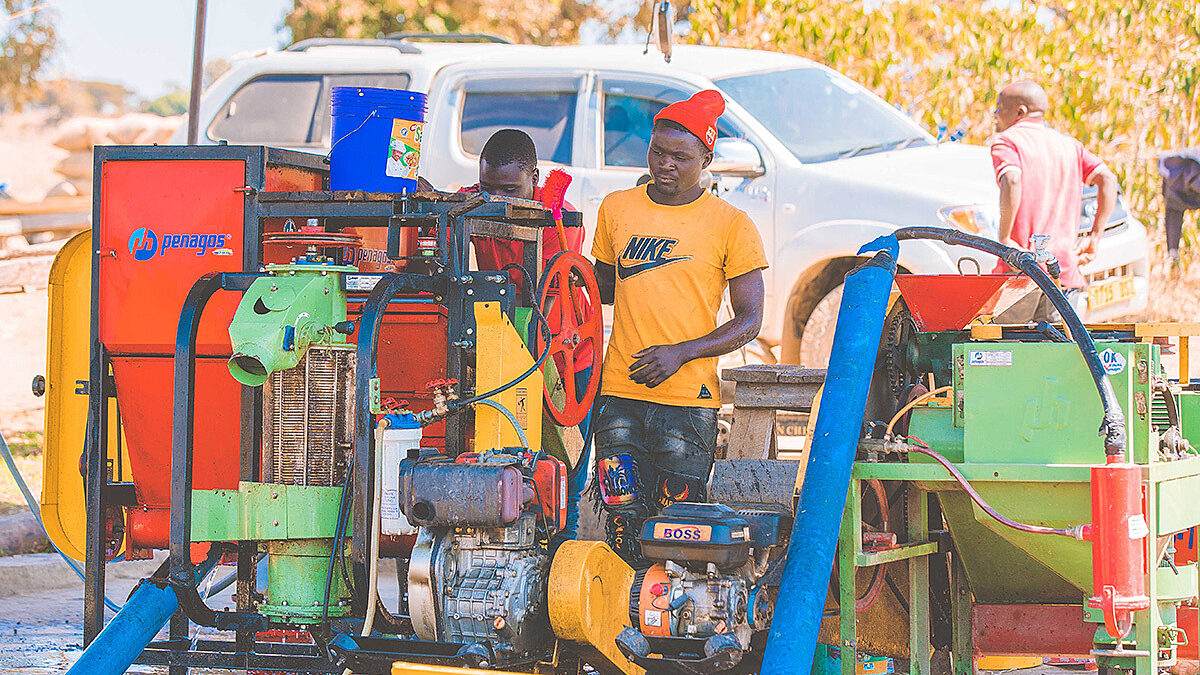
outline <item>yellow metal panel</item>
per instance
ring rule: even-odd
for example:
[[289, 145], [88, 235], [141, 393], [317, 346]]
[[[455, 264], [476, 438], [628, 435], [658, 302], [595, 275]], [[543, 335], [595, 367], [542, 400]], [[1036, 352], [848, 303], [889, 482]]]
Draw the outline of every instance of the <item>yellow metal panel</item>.
[[[86, 505], [79, 467], [85, 438], [88, 398], [83, 388], [89, 378], [91, 270], [91, 232], [86, 230], [71, 238], [57, 253], [49, 274], [49, 295], [42, 493], [41, 508], [44, 525], [51, 541], [66, 554], [77, 560], [84, 560], [86, 525]], [[113, 475], [113, 480], [130, 480], [128, 456], [123, 452], [119, 462], [116, 457], [118, 424], [111, 424], [108, 447], [113, 474], [120, 465], [124, 475]], [[109, 411], [110, 419], [117, 420], [116, 404], [113, 400]]]
[[629, 600], [634, 571], [603, 542], [567, 541], [560, 546], [553, 561], [548, 582], [548, 605], [551, 625], [556, 637], [582, 645], [583, 660], [605, 675], [641, 675], [646, 671], [627, 660], [616, 647], [615, 640], [620, 631], [629, 624]]
[[[523, 341], [496, 302], [481, 302], [474, 305], [477, 335], [476, 392], [490, 391], [518, 377], [535, 363]], [[536, 371], [521, 382], [492, 398], [514, 414], [524, 431], [533, 451], [541, 449], [544, 387], [542, 374]], [[481, 452], [491, 449], [521, 446], [518, 437], [510, 422], [498, 410], [485, 406], [476, 406], [475, 450]]]
[[504, 674], [516, 675], [514, 671], [483, 670], [466, 668], [402, 662], [398, 661], [393, 664], [391, 671], [392, 675], [506, 675]]
[[970, 326], [971, 334], [971, 338], [977, 340], [997, 340], [1002, 338], [1002, 326], [993, 324], [973, 324]]

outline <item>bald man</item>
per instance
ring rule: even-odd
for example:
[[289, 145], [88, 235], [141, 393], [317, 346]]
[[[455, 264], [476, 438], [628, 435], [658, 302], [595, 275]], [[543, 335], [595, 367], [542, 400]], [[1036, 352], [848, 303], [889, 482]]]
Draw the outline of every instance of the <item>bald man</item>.
[[[1060, 284], [1075, 305], [1079, 307], [1086, 282], [1078, 267], [1093, 260], [1098, 242], [1115, 204], [1118, 188], [1117, 178], [1098, 157], [1084, 148], [1080, 142], [1051, 129], [1044, 120], [1050, 104], [1046, 93], [1037, 83], [1028, 80], [1012, 83], [1000, 92], [994, 113], [997, 133], [991, 144], [991, 154], [1000, 191], [999, 242], [1029, 250], [1033, 235], [1050, 235], [1048, 248], [1059, 261], [1061, 268]], [[1041, 296], [1032, 298], [1029, 306], [1017, 306], [997, 318], [1004, 324], [1058, 318], [1048, 300]], [[1077, 236], [1082, 204], [1082, 185], [1095, 185], [1098, 189], [1096, 213], [1088, 236], [1080, 241]], [[996, 271], [1008, 271], [1007, 266], [999, 262]]]

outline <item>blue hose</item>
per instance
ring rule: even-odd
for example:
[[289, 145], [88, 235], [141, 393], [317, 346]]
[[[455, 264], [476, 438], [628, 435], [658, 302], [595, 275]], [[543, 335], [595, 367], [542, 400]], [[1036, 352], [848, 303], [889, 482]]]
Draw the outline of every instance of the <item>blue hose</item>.
[[[0, 433], [0, 455], [2, 455], [13, 478], [24, 497], [30, 510], [50, 542], [53, 548], [81, 580], [85, 582], [85, 576], [74, 560], [69, 557], [58, 548], [49, 537], [42, 520], [39, 504], [33, 496], [17, 467], [14, 459], [4, 437]], [[103, 599], [106, 606], [112, 611], [116, 612], [120, 610], [122, 606], [115, 604], [106, 595]]]
[[769, 675], [807, 673], [811, 670], [850, 479], [898, 256], [898, 240], [886, 237], [862, 248], [859, 252], [878, 251], [874, 257], [846, 276], [821, 403], [815, 428], [778, 597], [787, 600], [776, 605], [760, 674]]
[[[67, 671], [67, 675], [122, 675], [129, 668], [176, 611], [179, 605], [175, 589], [165, 583], [161, 585], [144, 579], [134, 591], [121, 609], [88, 647], [78, 661]], [[220, 556], [211, 556], [206, 561], [198, 565], [190, 582], [196, 584], [212, 570]]]

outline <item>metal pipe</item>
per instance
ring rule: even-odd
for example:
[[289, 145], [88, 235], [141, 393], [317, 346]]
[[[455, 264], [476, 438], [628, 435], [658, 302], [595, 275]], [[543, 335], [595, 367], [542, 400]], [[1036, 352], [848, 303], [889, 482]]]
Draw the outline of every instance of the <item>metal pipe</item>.
[[[180, 606], [175, 588], [160, 577], [142, 580], [121, 609], [88, 647], [77, 662], [67, 671], [67, 675], [122, 675], [132, 665]], [[194, 588], [215, 566], [221, 556], [211, 556], [196, 567], [187, 583]], [[165, 573], [166, 563], [159, 573]]]
[[874, 257], [847, 275], [834, 335], [833, 346], [821, 404], [822, 412], [817, 421], [788, 549], [779, 595], [789, 600], [776, 606], [761, 670], [762, 675], [805, 673], [811, 670], [836, 547], [869, 390], [895, 272], [898, 243], [894, 240], [865, 245], [859, 254], [878, 250]]
[[1077, 314], [1051, 276], [1057, 278], [1059, 269], [1057, 261], [1046, 263], [1050, 273], [1042, 269], [1034, 253], [1006, 246], [992, 240], [947, 228], [924, 226], [899, 228], [891, 235], [879, 238], [874, 242], [919, 239], [939, 240], [952, 245], [961, 245], [995, 255], [1011, 267], [1020, 270], [1030, 277], [1050, 300], [1063, 319], [1070, 334], [1079, 347], [1099, 394], [1104, 411], [1099, 433], [1104, 439], [1105, 453], [1111, 457], [1124, 456], [1126, 441], [1125, 417], [1096, 349], [1094, 341]]
[[199, 120], [199, 108], [202, 85], [203, 61], [207, 0], [197, 0], [194, 34], [192, 68], [188, 112], [188, 121], [187, 144], [192, 145], [198, 144]]

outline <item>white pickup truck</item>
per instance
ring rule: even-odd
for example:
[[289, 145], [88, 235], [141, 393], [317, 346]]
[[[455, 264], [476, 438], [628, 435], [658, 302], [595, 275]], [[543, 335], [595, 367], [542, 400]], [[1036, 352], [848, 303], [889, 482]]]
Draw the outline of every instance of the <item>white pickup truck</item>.
[[[802, 58], [769, 52], [700, 46], [677, 46], [668, 64], [659, 53], [634, 46], [537, 47], [496, 43], [461, 43], [397, 38], [372, 40], [316, 39], [240, 60], [205, 92], [200, 109], [201, 142], [266, 144], [324, 153], [330, 145], [330, 87], [348, 85], [414, 89], [428, 93], [429, 106], [419, 171], [434, 184], [446, 187], [474, 183], [481, 147], [494, 130], [515, 126], [532, 135], [545, 166], [564, 166], [575, 178], [567, 196], [592, 224], [601, 199], [611, 191], [634, 185], [644, 169], [652, 116], [663, 106], [707, 87], [721, 90], [728, 100], [712, 169], [720, 195], [748, 213], [760, 228], [772, 266], [766, 275], [767, 307], [760, 345], [785, 362], [824, 366], [844, 275], [856, 264], [855, 251], [864, 242], [905, 225], [940, 225], [996, 237], [998, 191], [986, 147], [939, 142], [897, 109], [839, 73]], [[1140, 311], [1147, 303], [1149, 264], [1146, 231], [1120, 202], [1104, 233], [1095, 260], [1082, 269], [1089, 282], [1084, 319], [1098, 321]], [[995, 260], [973, 251], [930, 242], [908, 242], [902, 247], [900, 265], [912, 273], [975, 272], [971, 257], [987, 273]], [[1086, 194], [1080, 231], [1088, 228], [1094, 203]]]

